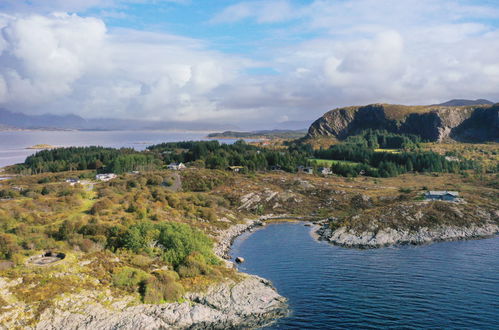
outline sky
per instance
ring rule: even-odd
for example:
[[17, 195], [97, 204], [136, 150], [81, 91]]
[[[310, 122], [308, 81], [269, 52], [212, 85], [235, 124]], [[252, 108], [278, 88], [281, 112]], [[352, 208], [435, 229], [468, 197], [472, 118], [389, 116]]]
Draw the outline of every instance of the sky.
[[156, 120], [199, 121], [234, 124], [240, 127], [276, 126], [286, 121], [312, 121], [334, 107], [375, 103], [434, 104], [457, 98], [499, 100], [499, 0], [257, 0], [253, 1], [199, 0], [0, 0], [0, 108], [31, 114], [51, 113], [60, 114], [74, 113], [88, 118], [113, 117]]

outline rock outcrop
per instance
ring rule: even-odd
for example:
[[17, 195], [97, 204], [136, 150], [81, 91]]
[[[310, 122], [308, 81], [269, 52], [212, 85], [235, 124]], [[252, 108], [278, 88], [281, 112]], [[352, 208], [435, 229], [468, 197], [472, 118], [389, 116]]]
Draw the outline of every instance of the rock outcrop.
[[416, 230], [398, 230], [391, 228], [385, 228], [379, 231], [374, 231], [356, 232], [343, 227], [333, 230], [330, 229], [327, 224], [321, 227], [317, 232], [321, 240], [328, 241], [336, 245], [353, 248], [376, 248], [397, 245], [417, 245], [428, 244], [434, 242], [482, 238], [493, 236], [499, 233], [499, 226], [491, 223], [483, 225], [473, 225], [468, 227], [448, 226], [442, 226], [434, 228], [423, 227]]
[[420, 136], [425, 140], [441, 142], [450, 139], [458, 141], [499, 141], [499, 104], [491, 105], [457, 106], [409, 106], [382, 104], [375, 104], [365, 106], [340, 108], [329, 111], [311, 125], [306, 137], [311, 138], [323, 136], [330, 136], [341, 140], [351, 135], [355, 135], [366, 129], [381, 129], [396, 133], [414, 134]]
[[245, 275], [241, 281], [229, 281], [213, 286], [205, 293], [188, 294], [186, 302], [155, 305], [140, 305], [129, 307], [105, 306], [101, 304], [83, 304], [77, 303], [86, 298], [75, 295], [57, 303], [55, 307], [46, 311], [40, 316], [40, 320], [35, 329], [67, 330], [74, 329], [128, 329], [132, 330], [149, 329], [216, 329], [249, 328], [261, 327], [287, 314], [286, 300], [275, 291], [270, 282], [257, 276]]

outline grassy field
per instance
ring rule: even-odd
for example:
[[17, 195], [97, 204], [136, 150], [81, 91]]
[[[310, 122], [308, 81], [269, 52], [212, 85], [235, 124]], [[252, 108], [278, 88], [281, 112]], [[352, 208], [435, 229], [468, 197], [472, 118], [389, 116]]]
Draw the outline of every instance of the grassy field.
[[401, 153], [401, 150], [399, 149], [376, 149], [373, 151], [378, 152], [384, 152], [388, 153], [397, 154]]
[[315, 158], [312, 158], [308, 160], [314, 162], [315, 162], [320, 166], [325, 166], [330, 167], [334, 164], [339, 164], [355, 166], [355, 165], [359, 165], [360, 163], [350, 161], [336, 160], [319, 159]]

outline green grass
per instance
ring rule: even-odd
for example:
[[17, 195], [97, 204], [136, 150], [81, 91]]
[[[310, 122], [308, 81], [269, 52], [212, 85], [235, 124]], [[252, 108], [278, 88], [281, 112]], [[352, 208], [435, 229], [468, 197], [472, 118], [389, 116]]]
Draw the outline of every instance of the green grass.
[[336, 160], [321, 159], [313, 158], [312, 158], [308, 160], [314, 162], [315, 162], [320, 166], [325, 166], [330, 167], [334, 164], [339, 164], [355, 166], [355, 165], [359, 165], [360, 163], [350, 161]]
[[401, 153], [401, 150], [399, 149], [376, 149], [373, 151], [378, 152], [383, 152], [397, 154]]

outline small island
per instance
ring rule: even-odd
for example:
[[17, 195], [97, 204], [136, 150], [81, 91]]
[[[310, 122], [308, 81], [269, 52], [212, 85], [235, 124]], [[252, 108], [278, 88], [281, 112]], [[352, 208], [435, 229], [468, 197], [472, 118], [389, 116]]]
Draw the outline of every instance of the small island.
[[28, 147], [24, 148], [27, 149], [35, 149], [39, 150], [54, 149], [58, 147], [52, 145], [46, 144], [38, 144]]

